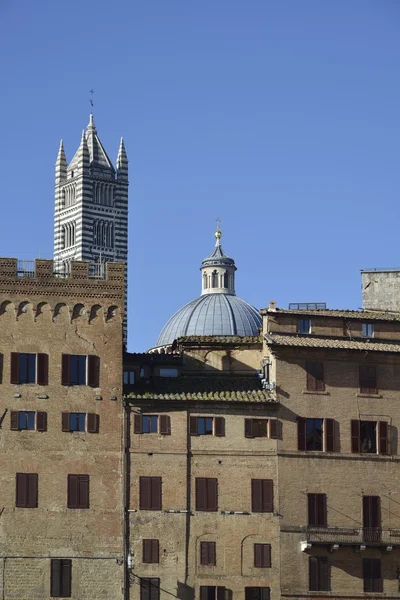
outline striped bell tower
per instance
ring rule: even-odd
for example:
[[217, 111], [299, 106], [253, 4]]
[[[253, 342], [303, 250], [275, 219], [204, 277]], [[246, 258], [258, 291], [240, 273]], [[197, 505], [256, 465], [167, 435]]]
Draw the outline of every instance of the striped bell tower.
[[[63, 273], [68, 272], [70, 260], [81, 260], [90, 262], [89, 272], [94, 276], [102, 277], [104, 269], [104, 264], [109, 261], [128, 262], [128, 161], [123, 140], [121, 137], [115, 169], [99, 139], [92, 113], [87, 128], [83, 133], [79, 147], [70, 163], [67, 163], [62, 139], [61, 141], [56, 162], [55, 177], [54, 261], [57, 270]], [[126, 305], [124, 332], [126, 341]]]

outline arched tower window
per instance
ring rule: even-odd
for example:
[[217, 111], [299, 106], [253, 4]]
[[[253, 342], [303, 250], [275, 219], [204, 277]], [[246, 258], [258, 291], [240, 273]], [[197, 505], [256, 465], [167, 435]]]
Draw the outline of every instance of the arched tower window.
[[206, 289], [208, 288], [208, 281], [207, 274], [205, 273], [203, 273], [203, 288]]
[[217, 271], [213, 271], [212, 273], [211, 282], [211, 287], [213, 288], [217, 288], [218, 286], [218, 275]]
[[223, 287], [225, 288], [229, 288], [229, 279], [228, 272], [225, 272], [223, 276]]

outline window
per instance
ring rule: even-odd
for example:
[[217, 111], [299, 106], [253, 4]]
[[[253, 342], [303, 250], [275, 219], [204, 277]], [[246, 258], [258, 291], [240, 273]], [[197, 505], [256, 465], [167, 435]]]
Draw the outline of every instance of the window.
[[16, 507], [23, 508], [37, 508], [38, 504], [38, 474], [32, 473], [16, 473]]
[[200, 565], [216, 566], [216, 543], [212, 542], [202, 541], [200, 544]]
[[11, 373], [10, 382], [13, 384], [19, 384], [36, 383], [40, 385], [48, 385], [48, 355], [40, 353], [39, 354], [27, 353], [11, 353]]
[[381, 577], [381, 563], [380, 559], [363, 559], [363, 572], [364, 588], [364, 592], [383, 592], [383, 581]]
[[360, 393], [371, 394], [377, 394], [377, 385], [376, 366], [359, 366], [359, 381]]
[[14, 431], [27, 430], [35, 430], [43, 432], [47, 430], [47, 412], [21, 411], [11, 411], [10, 420], [10, 429]]
[[87, 385], [93, 387], [99, 387], [99, 357], [92, 355], [74, 355], [62, 354], [62, 385]]
[[306, 371], [307, 375], [306, 384], [307, 391], [325, 391], [324, 374], [323, 363], [319, 362], [306, 362]]
[[271, 568], [271, 544], [255, 543], [254, 546], [254, 567], [259, 568]]
[[297, 421], [298, 425], [298, 450], [313, 451], [321, 451], [334, 452], [338, 446], [338, 442], [336, 430], [336, 425], [334, 419], [325, 419], [311, 418], [309, 419], [298, 417]]
[[374, 335], [374, 324], [372, 323], [362, 323], [362, 337], [368, 338], [372, 338]]
[[380, 497], [376, 496], [363, 496], [363, 525], [364, 541], [377, 542], [381, 540], [381, 514]]
[[222, 586], [200, 586], [200, 600], [225, 600], [226, 588]]
[[267, 431], [268, 419], [245, 419], [245, 437], [251, 438], [258, 437], [267, 437]]
[[245, 600], [270, 600], [270, 588], [268, 587], [245, 587]]
[[300, 334], [310, 334], [311, 332], [311, 321], [308, 319], [301, 319], [298, 321], [298, 325], [297, 332]]
[[85, 474], [73, 475], [69, 474], [68, 477], [68, 500], [67, 504], [68, 508], [73, 509], [89, 509], [89, 475]]
[[309, 591], [330, 591], [330, 580], [328, 566], [328, 562], [327, 557], [321, 557], [309, 556]]
[[374, 454], [378, 452], [380, 454], [385, 455], [389, 454], [389, 439], [390, 431], [388, 422], [384, 421], [365, 421], [351, 420], [351, 440], [352, 452], [357, 453], [369, 453]]
[[142, 510], [162, 510], [162, 477], [148, 477], [144, 476], [139, 478], [139, 508]]
[[218, 275], [217, 271], [213, 271], [211, 277], [211, 287], [213, 288], [217, 288], [218, 286]]
[[313, 494], [308, 494], [308, 525], [314, 527], [327, 527], [327, 511], [326, 494], [315, 494], [311, 493]]
[[140, 600], [159, 600], [160, 596], [160, 578], [140, 578]]
[[177, 377], [178, 375], [178, 369], [176, 368], [160, 368], [159, 373], [160, 376], [163, 377]]
[[214, 478], [196, 478], [195, 490], [196, 498], [196, 511], [209, 511], [216, 512], [218, 509], [218, 479]]
[[124, 385], [133, 385], [135, 382], [135, 371], [131, 370], [133, 371], [124, 371], [123, 376], [123, 381]]
[[137, 434], [158, 433], [161, 435], [171, 435], [171, 428], [170, 417], [167, 415], [146, 415], [134, 414], [134, 433]]
[[190, 416], [190, 435], [212, 435], [221, 437], [225, 436], [225, 419], [222, 417], [202, 417]]
[[273, 512], [273, 481], [266, 479], [251, 479], [251, 492], [252, 508], [252, 512]]
[[78, 432], [99, 433], [99, 415], [92, 413], [73, 412], [69, 413], [62, 413], [62, 432]]
[[50, 597], [71, 597], [71, 581], [72, 561], [69, 559], [51, 559]]
[[143, 539], [142, 562], [144, 563], [159, 563], [159, 539]]
[[225, 272], [223, 276], [223, 287], [225, 288], [229, 288], [229, 277], [228, 272]]
[[35, 412], [33, 411], [19, 411], [18, 414], [18, 429], [21, 430], [34, 430], [35, 428]]

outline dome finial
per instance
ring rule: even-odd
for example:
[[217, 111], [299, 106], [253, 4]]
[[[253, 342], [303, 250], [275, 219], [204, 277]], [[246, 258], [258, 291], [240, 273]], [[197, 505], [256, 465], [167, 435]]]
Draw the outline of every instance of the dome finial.
[[217, 225], [216, 226], [215, 239], [216, 237], [216, 246], [220, 246], [220, 240], [222, 236], [222, 233], [220, 227], [220, 223], [221, 221], [219, 217], [216, 220]]

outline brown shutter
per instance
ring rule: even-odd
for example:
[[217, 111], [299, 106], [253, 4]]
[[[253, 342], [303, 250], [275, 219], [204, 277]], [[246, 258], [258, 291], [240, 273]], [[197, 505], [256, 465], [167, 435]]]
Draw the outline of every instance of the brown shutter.
[[358, 420], [352, 420], [351, 423], [351, 444], [352, 452], [355, 453], [359, 453], [360, 451], [360, 421]]
[[88, 413], [87, 418], [87, 431], [90, 433], [98, 433], [99, 429], [99, 415], [98, 415], [94, 413]]
[[48, 431], [47, 430], [47, 413], [45, 412], [40, 412], [42, 411], [36, 413], [36, 427], [37, 431], [42, 432]]
[[208, 556], [209, 564], [212, 565], [216, 566], [216, 543], [214, 542], [209, 542], [208, 545]]
[[40, 385], [48, 385], [48, 355], [40, 352], [37, 356], [37, 383]]
[[206, 478], [196, 478], [195, 492], [196, 498], [196, 503], [195, 501], [197, 511], [205, 511], [207, 508], [207, 495]]
[[225, 419], [222, 417], [215, 417], [215, 436], [224, 437], [225, 435]]
[[205, 542], [201, 541], [200, 544], [200, 563], [201, 565], [205, 565], [209, 564], [208, 561], [208, 542]]
[[74, 508], [72, 509], [78, 508], [79, 492], [79, 486], [78, 475], [68, 475], [68, 493], [67, 504], [68, 508]]
[[307, 362], [306, 365], [306, 389], [309, 391], [316, 391], [317, 387], [317, 383], [315, 377], [314, 378], [313, 368], [315, 363]]
[[298, 435], [298, 450], [306, 450], [306, 419], [301, 417], [297, 417]]
[[316, 390], [319, 391], [325, 391], [324, 372], [323, 363], [321, 362], [317, 362], [319, 363], [315, 363], [315, 370], [314, 374], [316, 382]]
[[61, 381], [62, 385], [70, 385], [70, 355], [66, 354], [62, 354], [62, 368]]
[[38, 474], [34, 474], [30, 473], [27, 478], [28, 484], [28, 488], [27, 507], [32, 508], [36, 508], [38, 505]]
[[200, 600], [208, 600], [208, 586], [200, 586]]
[[14, 431], [18, 431], [19, 429], [19, 412], [17, 411], [11, 411], [10, 416], [10, 429]]
[[71, 597], [71, 581], [72, 561], [69, 559], [61, 559], [61, 597]]
[[245, 419], [244, 423], [245, 425], [245, 437], [248, 438], [252, 438], [253, 436], [253, 420], [251, 419]]
[[269, 422], [269, 437], [272, 439], [282, 439], [282, 422], [276, 419], [270, 419]]
[[100, 363], [100, 357], [93, 355], [88, 355], [88, 386], [95, 387], [99, 387]]
[[316, 526], [317, 522], [317, 511], [316, 494], [308, 494], [308, 525], [311, 526]]
[[218, 511], [218, 479], [214, 478], [207, 478], [207, 510], [212, 511]]
[[3, 368], [4, 358], [2, 353], [0, 353], [0, 384], [4, 383], [3, 382]]
[[70, 432], [70, 413], [68, 412], [63, 412], [62, 415], [62, 431], [65, 432]]
[[217, 586], [217, 589], [216, 600], [225, 600], [225, 594], [226, 588], [223, 586]]
[[319, 526], [327, 528], [327, 511], [326, 494], [317, 494], [317, 521]]
[[151, 477], [151, 510], [162, 510], [162, 477]]
[[319, 558], [310, 556], [309, 559], [309, 590], [312, 591], [318, 591], [319, 586], [318, 567], [318, 559]]
[[89, 475], [85, 474], [85, 475], [78, 475], [79, 493], [79, 508], [89, 508]]
[[376, 366], [359, 366], [359, 378], [360, 392], [362, 393], [373, 394], [377, 393], [377, 389]]
[[19, 354], [12, 351], [11, 356], [11, 373], [10, 380], [11, 384], [18, 384], [19, 382]]
[[190, 435], [196, 435], [198, 434], [197, 425], [197, 417], [193, 416], [190, 416], [189, 422], [190, 420], [190, 425], [189, 429], [190, 431]]
[[318, 571], [319, 581], [319, 591], [329, 591], [330, 589], [329, 579], [328, 562], [327, 557], [319, 557], [318, 559], [319, 573]]
[[262, 480], [262, 512], [273, 512], [273, 480]]
[[381, 525], [381, 520], [380, 497], [378, 496], [363, 496], [363, 528], [379, 528]]
[[159, 541], [158, 539], [154, 539], [152, 540], [151, 541], [151, 555], [152, 563], [159, 563]]
[[271, 566], [271, 545], [269, 544], [264, 544], [263, 547], [263, 566], [267, 568], [270, 568]]
[[379, 453], [385, 455], [389, 454], [389, 424], [385, 421], [378, 421], [379, 431]]
[[61, 559], [51, 559], [51, 570], [50, 597], [61, 597]]
[[262, 480], [258, 479], [251, 479], [251, 490], [252, 508], [252, 512], [262, 512]]
[[170, 435], [171, 433], [170, 415], [160, 415], [160, 434], [163, 435]]
[[258, 544], [254, 544], [254, 567], [260, 568], [263, 567], [263, 544], [256, 543]]
[[148, 539], [143, 539], [142, 552], [142, 562], [145, 563], [151, 563], [151, 544], [152, 540]]
[[143, 422], [142, 415], [140, 414], [135, 414], [134, 417], [134, 433], [137, 434], [141, 434], [142, 432], [142, 420]]
[[332, 419], [325, 419], [325, 437], [326, 451], [329, 452], [334, 452], [335, 450], [335, 421]]
[[28, 491], [28, 478], [26, 473], [16, 473], [16, 507], [26, 507], [27, 503]]

